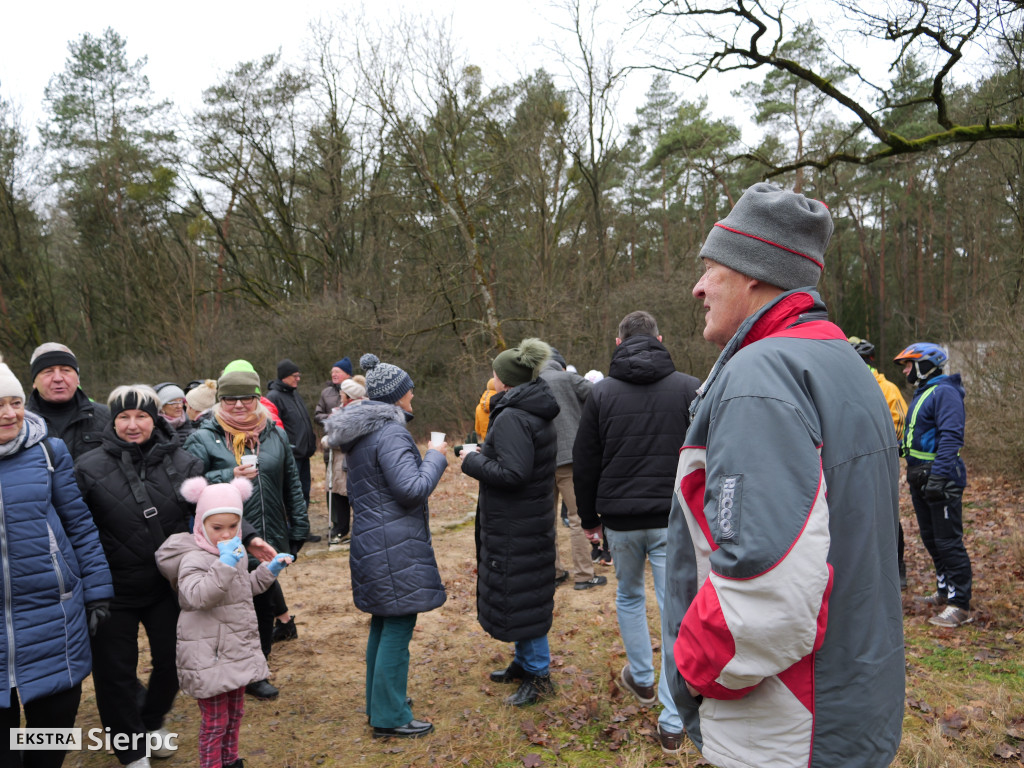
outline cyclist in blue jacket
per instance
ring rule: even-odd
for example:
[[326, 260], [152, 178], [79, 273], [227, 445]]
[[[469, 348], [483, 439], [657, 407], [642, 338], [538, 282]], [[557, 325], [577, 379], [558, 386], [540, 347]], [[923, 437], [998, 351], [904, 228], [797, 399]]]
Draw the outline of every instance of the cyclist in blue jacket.
[[933, 593], [915, 600], [944, 609], [928, 621], [934, 625], [955, 628], [972, 621], [970, 610], [972, 567], [963, 541], [962, 496], [966, 481], [966, 468], [959, 454], [964, 442], [965, 409], [964, 404], [965, 391], [959, 374], [947, 375], [942, 370], [949, 357], [942, 348], [932, 343], [922, 342], [909, 345], [894, 358], [916, 391], [909, 409], [902, 444], [902, 452], [907, 461], [907, 479], [923, 542], [935, 565], [937, 586]]

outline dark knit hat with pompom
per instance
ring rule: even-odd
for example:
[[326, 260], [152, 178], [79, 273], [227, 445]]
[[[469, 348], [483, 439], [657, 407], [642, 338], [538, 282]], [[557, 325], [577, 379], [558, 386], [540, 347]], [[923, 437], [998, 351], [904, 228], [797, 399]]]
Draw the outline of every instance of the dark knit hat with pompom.
[[545, 364], [551, 357], [551, 347], [545, 342], [536, 338], [529, 338], [523, 340], [518, 347], [506, 350], [498, 355], [493, 361], [492, 367], [495, 373], [502, 383], [509, 387], [514, 387], [531, 381], [537, 377]]
[[360, 359], [359, 364], [365, 373], [367, 395], [371, 400], [394, 404], [399, 400], [409, 391], [414, 388], [414, 383], [410, 376], [402, 369], [395, 365], [381, 362], [374, 354], [366, 353]]

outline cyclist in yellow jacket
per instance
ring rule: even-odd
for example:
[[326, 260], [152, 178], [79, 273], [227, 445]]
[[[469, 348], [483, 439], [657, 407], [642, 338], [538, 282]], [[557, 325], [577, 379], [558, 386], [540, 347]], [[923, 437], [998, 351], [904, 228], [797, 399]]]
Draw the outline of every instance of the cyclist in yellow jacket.
[[[854, 336], [849, 336], [848, 341], [869, 367], [879, 385], [889, 407], [898, 441], [902, 444], [907, 410], [907, 404], [899, 388], [874, 367], [874, 358], [875, 346], [867, 340]], [[905, 543], [902, 523], [900, 523], [898, 543], [898, 560], [901, 589], [905, 590], [907, 586], [906, 569], [904, 557]]]

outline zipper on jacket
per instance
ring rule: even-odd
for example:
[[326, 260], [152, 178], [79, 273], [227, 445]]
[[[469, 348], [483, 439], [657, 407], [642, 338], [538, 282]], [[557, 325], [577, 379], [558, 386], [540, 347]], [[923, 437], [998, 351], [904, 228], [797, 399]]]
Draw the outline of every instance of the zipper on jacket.
[[62, 600], [63, 600], [66, 593], [65, 584], [59, 565], [57, 553], [51, 553], [50, 556], [53, 568], [57, 578], [60, 595]]
[[5, 629], [7, 637], [8, 653], [8, 672], [9, 686], [12, 690], [17, 687], [15, 671], [15, 641], [13, 625], [10, 570], [9, 565], [9, 558], [5, 511], [2, 499], [2, 488], [0, 488], [0, 562], [2, 562], [4, 598], [4, 607]]

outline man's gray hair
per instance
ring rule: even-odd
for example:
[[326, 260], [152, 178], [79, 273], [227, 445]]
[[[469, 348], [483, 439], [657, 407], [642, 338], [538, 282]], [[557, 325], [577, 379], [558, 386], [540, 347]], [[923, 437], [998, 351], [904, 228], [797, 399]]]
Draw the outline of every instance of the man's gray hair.
[[618, 333], [618, 337], [622, 340], [638, 335], [646, 335], [657, 337], [659, 334], [657, 323], [654, 317], [648, 312], [639, 310], [630, 313], [625, 316], [619, 324]]

